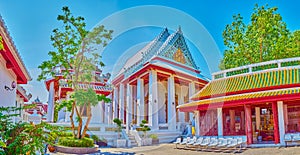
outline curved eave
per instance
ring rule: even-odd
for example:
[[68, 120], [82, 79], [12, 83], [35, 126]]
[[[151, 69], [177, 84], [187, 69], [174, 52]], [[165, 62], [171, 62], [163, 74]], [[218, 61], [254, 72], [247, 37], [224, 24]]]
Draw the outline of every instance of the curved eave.
[[25, 101], [23, 102], [28, 102], [29, 100], [28, 96], [27, 95], [22, 93], [17, 89], [17, 92], [16, 93]]
[[6, 66], [8, 69], [12, 69], [15, 74], [16, 74], [17, 78], [17, 83], [20, 84], [27, 84], [27, 82], [32, 80], [32, 79], [24, 64], [14, 43], [1, 16], [0, 17], [0, 35], [2, 36], [4, 49], [0, 51], [1, 54], [6, 61]]

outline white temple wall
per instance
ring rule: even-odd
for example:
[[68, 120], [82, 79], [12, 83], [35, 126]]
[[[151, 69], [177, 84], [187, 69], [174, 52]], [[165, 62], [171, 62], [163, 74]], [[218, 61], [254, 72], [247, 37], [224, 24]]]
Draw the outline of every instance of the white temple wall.
[[1, 101], [0, 102], [0, 106], [15, 106], [16, 98], [16, 88], [11, 91], [9, 90], [5, 90], [4, 87], [6, 86], [11, 87], [11, 85], [13, 81], [17, 82], [16, 77], [16, 76], [12, 71], [7, 69], [5, 63], [4, 59], [0, 56], [0, 97]]

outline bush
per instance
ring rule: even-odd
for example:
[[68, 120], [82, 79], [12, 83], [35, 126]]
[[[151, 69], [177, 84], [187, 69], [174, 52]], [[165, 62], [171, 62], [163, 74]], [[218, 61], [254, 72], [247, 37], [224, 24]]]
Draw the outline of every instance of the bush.
[[59, 132], [57, 133], [58, 137], [73, 137], [73, 133], [71, 132]]
[[158, 139], [158, 135], [156, 134], [152, 134], [148, 136], [150, 137], [148, 138], [157, 139]]
[[63, 146], [72, 147], [92, 147], [94, 146], [94, 142], [93, 139], [87, 138], [78, 139], [71, 137], [61, 137], [63, 138], [59, 138], [58, 144]]
[[95, 135], [92, 135], [91, 137], [95, 142], [99, 141], [99, 137]]

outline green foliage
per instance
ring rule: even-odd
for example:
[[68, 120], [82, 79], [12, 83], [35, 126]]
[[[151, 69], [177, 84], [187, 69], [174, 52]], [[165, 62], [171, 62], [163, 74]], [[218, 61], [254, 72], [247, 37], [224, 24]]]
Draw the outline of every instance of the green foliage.
[[158, 139], [158, 135], [156, 134], [151, 134], [150, 133], [149, 138], [155, 139]]
[[46, 143], [52, 144], [51, 135], [49, 131], [58, 132], [62, 129], [59, 127], [51, 126], [51, 125], [43, 122], [36, 125], [25, 122], [12, 122], [12, 118], [16, 116], [15, 112], [23, 109], [24, 108], [6, 107], [0, 107], [0, 134], [1, 144], [2, 150], [0, 147], [0, 154], [25, 154], [29, 152], [34, 155], [36, 151], [43, 152], [45, 142]]
[[92, 135], [91, 138], [96, 142], [100, 140], [98, 136], [96, 135]]
[[141, 124], [140, 125], [141, 129], [144, 133], [144, 138], [146, 138], [147, 134], [146, 136], [148, 130], [149, 132], [151, 129], [147, 124], [146, 126], [147, 122], [146, 120], [142, 120]]
[[260, 6], [256, 5], [253, 12], [251, 16], [251, 22], [247, 25], [244, 23], [243, 18], [240, 14], [233, 16], [233, 22], [227, 25], [223, 33], [224, 44], [227, 48], [224, 52], [224, 57], [221, 61], [219, 68], [223, 70], [223, 69], [227, 69], [260, 62], [278, 59], [293, 57], [300, 57], [300, 31], [296, 31], [292, 33], [288, 30], [286, 24], [282, 19], [281, 15], [277, 11], [277, 7]]
[[104, 101], [104, 103], [110, 103], [111, 101], [111, 99], [106, 97], [105, 95], [101, 94], [99, 95], [97, 95], [98, 102], [99, 101]]
[[116, 131], [120, 132], [122, 129], [122, 121], [118, 118], [116, 118], [112, 121], [117, 124], [118, 128], [118, 130]]
[[61, 137], [63, 138], [59, 138], [58, 142], [58, 146], [59, 145], [70, 147], [92, 147], [94, 146], [94, 142], [93, 139], [89, 138], [87, 138], [77, 139], [73, 137]]

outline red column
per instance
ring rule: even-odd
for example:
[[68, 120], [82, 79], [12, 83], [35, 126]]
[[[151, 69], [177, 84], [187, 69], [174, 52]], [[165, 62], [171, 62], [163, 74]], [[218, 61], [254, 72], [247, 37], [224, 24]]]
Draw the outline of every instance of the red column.
[[252, 118], [251, 111], [251, 107], [250, 105], [246, 105], [244, 106], [245, 110], [246, 128], [247, 144], [252, 144], [253, 142], [252, 127]]
[[274, 128], [274, 136], [275, 144], [279, 143], [280, 141], [279, 131], [278, 118], [278, 113], [277, 102], [273, 102], [272, 105], [273, 116]]

